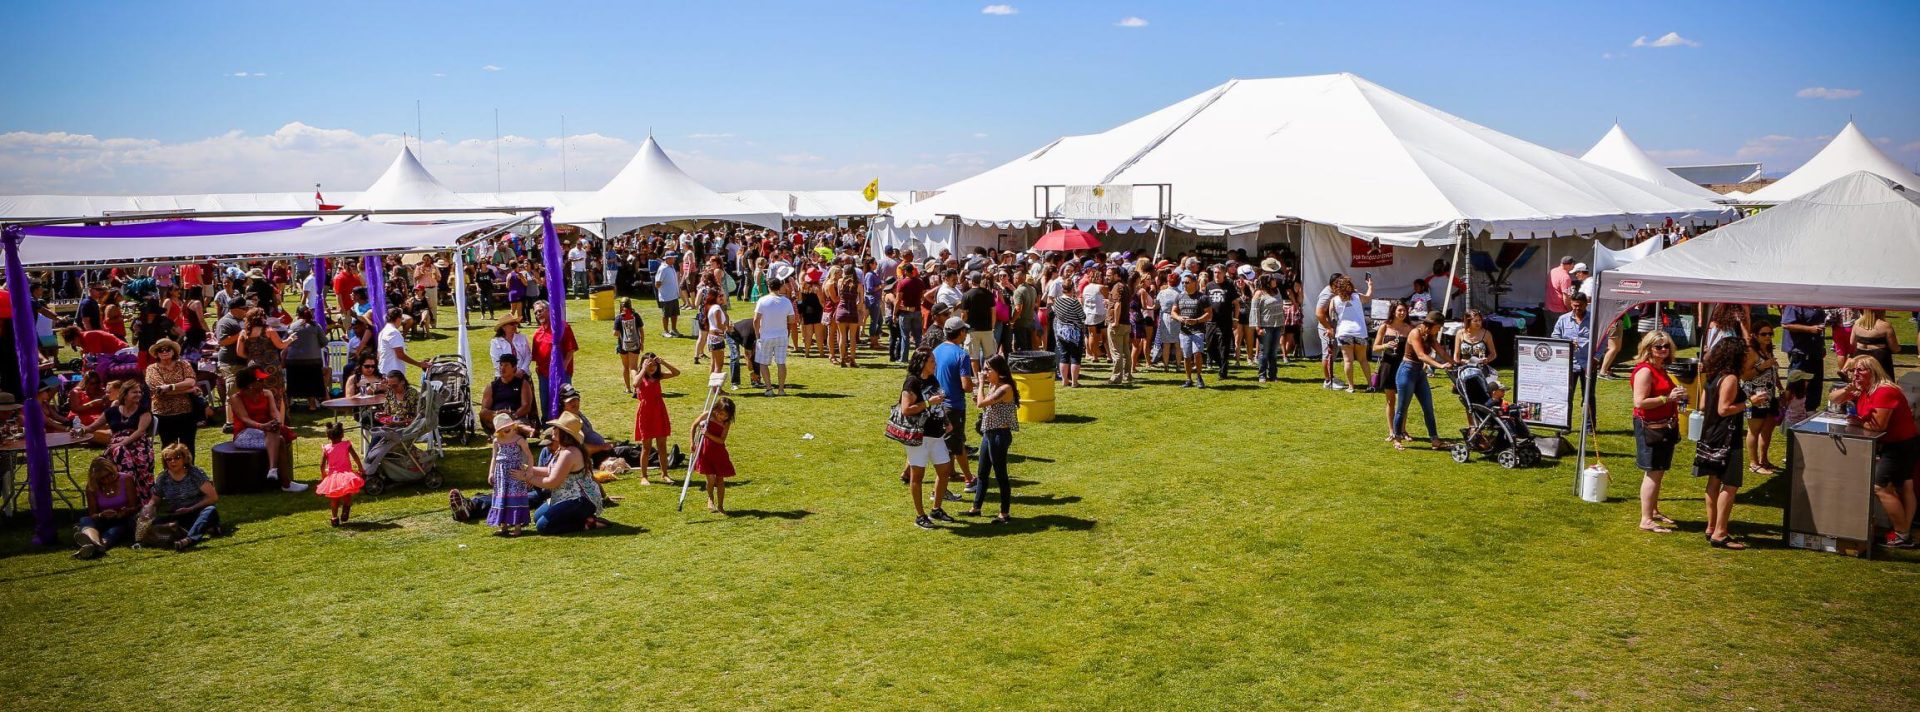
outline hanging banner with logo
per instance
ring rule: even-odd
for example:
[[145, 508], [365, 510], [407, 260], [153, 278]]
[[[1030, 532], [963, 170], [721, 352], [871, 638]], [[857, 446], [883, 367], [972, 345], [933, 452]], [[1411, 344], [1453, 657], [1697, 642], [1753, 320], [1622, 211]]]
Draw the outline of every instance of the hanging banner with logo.
[[1356, 268], [1389, 266], [1393, 264], [1393, 247], [1356, 237], [1350, 237], [1350, 248], [1351, 254], [1350, 267]]
[[1571, 430], [1571, 357], [1574, 344], [1569, 340], [1520, 336], [1516, 338], [1516, 386], [1514, 392], [1514, 403], [1522, 408], [1522, 418], [1529, 424]]
[[1070, 185], [1065, 187], [1065, 196], [1060, 212], [1063, 217], [1081, 219], [1124, 220], [1133, 218], [1133, 185]]

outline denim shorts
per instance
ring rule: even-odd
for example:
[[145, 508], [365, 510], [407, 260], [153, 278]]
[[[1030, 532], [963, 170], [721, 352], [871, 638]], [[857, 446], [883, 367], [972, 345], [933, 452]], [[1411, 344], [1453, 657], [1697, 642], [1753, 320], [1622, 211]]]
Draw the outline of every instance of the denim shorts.
[[1204, 353], [1206, 348], [1206, 337], [1205, 333], [1197, 334], [1192, 334], [1182, 331], [1178, 337], [1182, 355], [1186, 357], [1190, 357]]

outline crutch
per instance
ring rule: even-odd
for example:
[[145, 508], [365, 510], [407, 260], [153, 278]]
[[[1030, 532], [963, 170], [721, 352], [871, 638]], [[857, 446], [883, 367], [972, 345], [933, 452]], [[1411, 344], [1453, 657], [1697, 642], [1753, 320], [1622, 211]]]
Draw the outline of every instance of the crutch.
[[[685, 498], [690, 484], [694, 466], [702, 449], [706, 443], [706, 432], [710, 425], [709, 413], [718, 397], [726, 375], [723, 370], [709, 373], [708, 392], [701, 411], [702, 425], [688, 462], [687, 470], [684, 475], [676, 511], [683, 511]], [[660, 458], [666, 457], [665, 453], [659, 453]]]

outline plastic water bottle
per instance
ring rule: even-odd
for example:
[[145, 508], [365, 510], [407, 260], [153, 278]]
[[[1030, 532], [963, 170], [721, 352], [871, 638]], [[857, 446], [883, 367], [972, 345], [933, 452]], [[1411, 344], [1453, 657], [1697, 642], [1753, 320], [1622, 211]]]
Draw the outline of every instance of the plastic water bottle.
[[1704, 427], [1704, 415], [1702, 411], [1695, 409], [1689, 412], [1687, 424], [1688, 426], [1688, 439], [1697, 442], [1700, 440], [1700, 434]]

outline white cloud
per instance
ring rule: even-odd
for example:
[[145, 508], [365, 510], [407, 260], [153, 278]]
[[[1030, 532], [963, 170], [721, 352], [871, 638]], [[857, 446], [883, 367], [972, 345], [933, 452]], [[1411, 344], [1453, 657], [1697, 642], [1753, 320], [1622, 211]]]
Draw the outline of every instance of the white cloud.
[[982, 14], [1004, 16], [1018, 14], [1018, 9], [1008, 4], [993, 4], [986, 6], [981, 10]]
[[1796, 93], [1796, 97], [1806, 99], [1838, 100], [1855, 98], [1863, 94], [1862, 90], [1854, 89], [1819, 87], [1808, 87], [1800, 90]]
[[481, 67], [482, 70], [489, 72], [498, 72], [502, 70], [502, 68], [496, 65], [488, 64]]
[[720, 140], [734, 138], [736, 134], [728, 133], [693, 133], [687, 135], [687, 138], [697, 140]]
[[239, 78], [264, 77], [268, 74], [258, 72], [252, 73], [244, 71], [235, 72], [228, 76]]
[[1621, 56], [1610, 52], [1603, 52], [1601, 56], [1602, 60], [1610, 60], [1615, 59]]
[[[264, 135], [235, 131], [196, 140], [172, 142], [138, 138], [108, 138], [61, 132], [0, 132], [0, 194], [170, 194], [303, 191], [320, 182], [328, 191], [354, 191], [369, 185], [390, 162], [402, 143], [401, 134], [365, 134], [292, 122]], [[720, 191], [750, 188], [807, 189], [857, 189], [877, 174], [890, 186], [934, 188], [978, 172], [990, 160], [986, 154], [952, 153], [882, 162], [837, 159], [793, 145], [755, 149], [724, 141], [683, 150], [669, 147], [668, 154], [693, 177]], [[457, 191], [492, 191], [495, 185], [494, 146], [491, 137], [425, 142], [422, 156], [430, 172]], [[505, 190], [553, 190], [561, 188], [560, 138], [507, 135], [500, 144]], [[567, 136], [567, 185], [575, 190], [597, 188], [624, 166], [638, 148], [639, 140], [595, 134]]]
[[976, 132], [972, 134], [972, 138], [981, 139], [988, 138], [989, 134], [982, 132]]
[[1148, 21], [1139, 17], [1129, 16], [1117, 22], [1115, 26], [1129, 28], [1138, 28], [1148, 26]]
[[1676, 32], [1670, 32], [1650, 41], [1645, 35], [1639, 37], [1631, 43], [1632, 47], [1668, 48], [1673, 47], [1700, 47], [1700, 42], [1683, 37]]
[[442, 78], [446, 76], [446, 73], [442, 72], [435, 72], [430, 75], [436, 78]]

